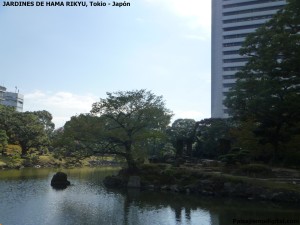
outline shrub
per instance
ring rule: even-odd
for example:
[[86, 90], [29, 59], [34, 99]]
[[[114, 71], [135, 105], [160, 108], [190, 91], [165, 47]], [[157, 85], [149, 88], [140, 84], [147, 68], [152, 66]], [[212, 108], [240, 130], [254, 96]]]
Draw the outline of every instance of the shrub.
[[233, 165], [238, 163], [242, 164], [246, 164], [250, 163], [250, 152], [247, 150], [246, 150], [239, 148], [233, 148], [228, 154], [220, 156], [219, 158], [220, 160], [228, 165]]
[[236, 154], [225, 154], [227, 155], [223, 155], [219, 157], [220, 160], [228, 165], [233, 165], [237, 163], [237, 159]]

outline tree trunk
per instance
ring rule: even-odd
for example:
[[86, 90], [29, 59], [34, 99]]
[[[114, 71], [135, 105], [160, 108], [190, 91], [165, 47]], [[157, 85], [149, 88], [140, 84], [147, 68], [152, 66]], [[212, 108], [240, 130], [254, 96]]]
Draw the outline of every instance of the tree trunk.
[[24, 147], [20, 142], [21, 150], [21, 156], [24, 157], [27, 155], [28, 149], [25, 145]]
[[125, 147], [126, 151], [126, 155], [125, 156], [127, 163], [129, 172], [136, 172], [138, 169], [135, 161], [132, 155], [131, 148], [131, 143], [126, 143]]
[[136, 172], [138, 169], [136, 163], [133, 158], [131, 154], [127, 154], [125, 157], [127, 162], [128, 168], [129, 171], [132, 172]]
[[192, 157], [193, 156], [192, 151], [192, 147], [193, 141], [191, 140], [187, 140], [186, 145], [187, 151], [187, 155], [188, 157]]
[[276, 127], [274, 137], [271, 139], [273, 139], [271, 145], [272, 143], [274, 151], [273, 156], [273, 160], [278, 160], [280, 157], [279, 152], [280, 138], [280, 134], [282, 126], [282, 124], [278, 124]]
[[183, 154], [183, 150], [184, 146], [183, 140], [176, 140], [176, 159], [181, 158], [182, 158]]

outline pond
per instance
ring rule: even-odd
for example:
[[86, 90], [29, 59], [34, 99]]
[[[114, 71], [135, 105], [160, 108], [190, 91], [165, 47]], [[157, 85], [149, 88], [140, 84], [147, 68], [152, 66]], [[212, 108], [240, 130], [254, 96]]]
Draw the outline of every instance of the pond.
[[68, 179], [73, 184], [66, 189], [58, 191], [53, 189], [50, 185], [51, 177], [59, 170], [51, 169], [28, 169], [5, 171], [0, 171], [0, 224], [5, 225], [89, 225], [192, 225], [217, 225], [250, 224], [248, 220], [254, 220], [252, 224], [300, 224], [300, 206], [289, 204], [281, 204], [269, 202], [256, 202], [244, 200], [207, 198], [196, 195], [191, 195], [132, 190], [128, 191], [107, 190], [102, 183], [105, 176], [118, 172], [115, 168], [83, 168], [81, 169], [61, 170], [68, 174]]

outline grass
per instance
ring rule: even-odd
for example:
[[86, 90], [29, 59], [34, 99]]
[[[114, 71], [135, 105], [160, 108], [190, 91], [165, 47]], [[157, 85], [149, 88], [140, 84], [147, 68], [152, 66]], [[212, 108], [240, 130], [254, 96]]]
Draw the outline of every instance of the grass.
[[7, 165], [7, 164], [0, 159], [0, 167], [3, 167]]

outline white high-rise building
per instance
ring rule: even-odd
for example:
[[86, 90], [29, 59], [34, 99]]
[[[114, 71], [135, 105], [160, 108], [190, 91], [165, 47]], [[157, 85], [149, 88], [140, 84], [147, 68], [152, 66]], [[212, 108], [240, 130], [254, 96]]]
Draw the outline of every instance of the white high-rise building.
[[226, 94], [236, 81], [235, 74], [238, 71], [244, 66], [248, 59], [239, 55], [239, 50], [245, 38], [248, 34], [253, 32], [272, 17], [276, 12], [286, 4], [286, 0], [212, 0], [212, 55], [211, 106], [211, 114], [212, 118], [224, 118], [228, 117], [227, 111], [223, 104]]
[[11, 92], [5, 92], [4, 95], [4, 101], [2, 103], [3, 105], [13, 107], [17, 110], [15, 111], [21, 112], [23, 111], [24, 95], [22, 94]]
[[13, 107], [17, 110], [16, 111], [22, 112], [23, 111], [24, 95], [20, 94], [16, 92], [7, 92], [5, 87], [1, 86], [0, 87], [0, 104], [3, 105]]
[[0, 86], [0, 105], [4, 100], [4, 93], [6, 92], [6, 88], [2, 86]]

